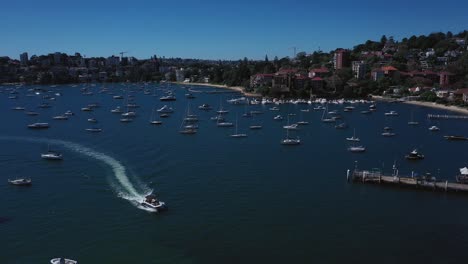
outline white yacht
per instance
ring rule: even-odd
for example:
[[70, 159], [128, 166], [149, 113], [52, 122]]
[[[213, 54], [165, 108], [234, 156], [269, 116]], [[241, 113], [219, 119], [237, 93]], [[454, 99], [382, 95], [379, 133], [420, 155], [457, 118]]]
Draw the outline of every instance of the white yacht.
[[50, 146], [48, 146], [48, 151], [46, 153], [42, 153], [41, 156], [42, 159], [49, 160], [61, 160], [63, 159], [63, 155], [61, 153], [54, 151], [53, 152], [50, 148]]
[[53, 258], [55, 259], [51, 259], [50, 262], [52, 264], [78, 264], [78, 262], [74, 260], [65, 258]]
[[349, 148], [348, 146], [348, 151], [353, 152], [365, 152], [366, 148], [363, 146], [350, 146]]
[[276, 120], [283, 120], [283, 117], [280, 115], [275, 116], [273, 119]]
[[50, 127], [49, 124], [50, 123], [35, 123], [28, 125], [28, 128], [33, 129], [46, 129]]
[[290, 138], [289, 135], [289, 130], [287, 130], [286, 134], [286, 138], [282, 139], [280, 142], [280, 144], [285, 145], [298, 145], [302, 142], [301, 141], [299, 137], [294, 138]]
[[358, 142], [361, 140], [359, 138], [355, 136], [355, 130], [354, 128], [353, 136], [351, 137], [346, 138], [347, 141]]
[[441, 129], [436, 126], [432, 126], [428, 129], [431, 131], [438, 131]]

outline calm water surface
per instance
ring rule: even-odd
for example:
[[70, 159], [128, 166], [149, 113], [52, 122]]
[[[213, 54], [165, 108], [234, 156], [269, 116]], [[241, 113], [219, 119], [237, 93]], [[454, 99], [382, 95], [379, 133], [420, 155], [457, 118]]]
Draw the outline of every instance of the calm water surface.
[[[270, 105], [235, 106], [227, 104], [225, 100], [238, 96], [234, 94], [195, 93], [196, 99], [185, 99], [186, 89], [180, 86], [146, 86], [151, 93], [145, 95], [139, 86], [108, 86], [110, 93], [99, 93], [100, 85], [91, 87], [92, 95], [83, 96], [79, 87], [62, 86], [52, 87], [31, 86], [18, 89], [18, 99], [9, 99], [8, 87], [0, 87], [0, 169], [0, 263], [47, 263], [53, 257], [65, 256], [86, 263], [374, 263], [460, 263], [467, 258], [468, 234], [468, 196], [346, 183], [346, 170], [357, 166], [361, 168], [380, 168], [389, 173], [395, 160], [401, 174], [430, 172], [439, 178], [453, 180], [460, 168], [468, 165], [467, 142], [447, 142], [442, 135], [457, 134], [468, 136], [468, 121], [431, 121], [426, 118], [428, 113], [444, 113], [443, 111], [400, 104], [378, 103], [378, 111], [368, 115], [359, 114], [369, 106], [358, 103], [354, 112], [343, 112], [343, 106], [331, 105], [329, 110], [339, 110], [349, 129], [337, 130], [333, 125], [320, 122], [322, 112], [312, 110], [313, 106], [288, 104], [280, 106], [280, 111], [269, 111]], [[311, 122], [296, 133], [304, 143], [299, 146], [289, 147], [278, 144], [285, 135], [283, 127], [288, 121], [274, 121], [273, 117], [279, 113], [286, 117], [288, 113], [294, 113], [289, 122], [304, 120]], [[116, 94], [134, 96], [134, 102], [141, 106], [133, 123], [119, 123], [119, 116], [109, 111], [119, 105], [124, 109], [125, 100], [112, 99]], [[171, 209], [163, 214], [153, 214], [139, 208], [135, 202], [153, 189]], [[238, 121], [238, 131], [249, 135], [244, 139], [229, 138], [235, 128], [219, 128], [210, 119], [221, 102], [230, 112], [226, 118], [232, 122]], [[189, 136], [178, 133], [187, 106], [200, 118], [198, 134]], [[159, 126], [149, 126], [152, 108], [171, 105], [176, 111]], [[354, 128], [367, 153], [355, 154], [347, 152], [346, 137], [352, 136]], [[62, 162], [48, 162], [40, 159], [40, 153], [47, 150], [48, 146], [65, 154]], [[32, 177], [33, 186], [24, 188], [7, 185], [7, 178]], [[407, 162], [403, 155], [417, 147], [427, 158], [417, 162]], [[49, 122], [52, 128], [39, 131], [30, 130], [25, 127], [32, 122]], [[159, 102], [165, 88], [173, 90], [177, 98], [175, 102]], [[84, 130], [93, 126], [86, 120], [95, 117], [104, 132], [92, 134]], [[52, 120], [52, 116], [61, 114], [70, 109], [76, 114], [67, 121]], [[17, 105], [41, 113], [37, 116], [28, 116], [22, 111], [10, 110]], [[397, 137], [387, 138], [380, 136], [385, 126], [393, 127]], [[96, 102], [101, 105], [92, 112], [81, 112], [81, 108]], [[253, 110], [264, 112], [252, 118], [241, 117], [244, 112]], [[197, 109], [203, 102], [212, 105], [214, 110], [206, 112]], [[32, 96], [31, 88], [43, 88], [51, 91]], [[399, 112], [399, 117], [385, 117], [384, 113], [391, 110]], [[412, 115], [421, 125], [412, 127], [407, 125]], [[263, 124], [263, 130], [248, 130], [250, 124]], [[440, 127], [442, 131], [432, 133], [427, 128], [433, 125]], [[36, 108], [43, 102], [51, 103], [51, 108]], [[46, 93], [56, 100], [41, 99]], [[213, 88], [193, 88], [210, 92]], [[309, 108], [310, 112], [299, 111]]]

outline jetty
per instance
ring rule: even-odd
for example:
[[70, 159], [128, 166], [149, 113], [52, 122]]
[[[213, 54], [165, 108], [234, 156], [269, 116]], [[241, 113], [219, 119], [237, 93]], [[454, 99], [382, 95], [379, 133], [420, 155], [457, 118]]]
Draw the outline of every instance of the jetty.
[[353, 171], [347, 170], [347, 182], [360, 183], [380, 184], [398, 187], [404, 187], [416, 189], [420, 189], [436, 191], [468, 193], [468, 184], [466, 184], [455, 182], [451, 182], [447, 180], [443, 181], [438, 181], [435, 177], [429, 176], [408, 176], [399, 176], [397, 168], [394, 168], [394, 173], [391, 175], [382, 174], [379, 170], [362, 170], [354, 169]]
[[462, 120], [467, 120], [468, 122], [468, 115], [447, 115], [433, 114], [429, 114], [427, 115], [429, 119], [445, 119]]

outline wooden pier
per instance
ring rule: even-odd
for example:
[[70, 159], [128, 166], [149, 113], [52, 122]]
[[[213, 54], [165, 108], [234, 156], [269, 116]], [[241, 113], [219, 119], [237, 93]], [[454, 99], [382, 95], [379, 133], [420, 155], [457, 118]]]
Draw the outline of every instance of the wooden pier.
[[468, 115], [444, 115], [432, 114], [428, 114], [428, 118], [431, 119], [446, 119], [463, 120], [468, 120]]
[[436, 191], [451, 192], [461, 192], [468, 193], [468, 184], [464, 184], [453, 182], [445, 181], [441, 181], [426, 179], [423, 177], [412, 177], [393, 175], [384, 175], [377, 171], [355, 170], [354, 171], [348, 170], [347, 173], [347, 180], [357, 183], [369, 183], [390, 185], [403, 187], [407, 187], [417, 189], [423, 189]]

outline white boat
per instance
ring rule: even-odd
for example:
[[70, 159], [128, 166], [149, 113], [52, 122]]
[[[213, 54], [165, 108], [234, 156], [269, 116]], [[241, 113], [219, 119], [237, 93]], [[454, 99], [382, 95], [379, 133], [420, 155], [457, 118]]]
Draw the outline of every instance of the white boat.
[[353, 152], [365, 152], [366, 148], [363, 146], [350, 146], [349, 148], [348, 146], [348, 151]]
[[123, 111], [118, 105], [116, 108], [111, 110], [111, 113], [123, 113]]
[[86, 128], [85, 130], [89, 132], [98, 133], [98, 132], [102, 132], [102, 129], [100, 128]]
[[90, 118], [86, 120], [89, 122], [92, 123], [97, 123], [98, 122], [96, 118]]
[[431, 131], [438, 131], [441, 129], [436, 126], [432, 126], [428, 129]]
[[64, 115], [69, 116], [73, 116], [74, 114], [71, 110], [67, 110], [64, 114]]
[[283, 117], [280, 115], [275, 116], [273, 119], [276, 120], [283, 120]]
[[172, 113], [174, 112], [172, 108], [166, 105], [164, 105], [164, 106], [157, 110], [157, 112], [162, 113]]
[[232, 127], [233, 125], [233, 123], [231, 122], [218, 122], [217, 125], [219, 127]]
[[155, 110], [153, 107], [150, 119], [150, 124], [153, 125], [161, 125], [162, 123], [162, 121], [156, 120], [154, 118], [154, 114]]
[[279, 111], [280, 109], [279, 108], [275, 106], [276, 107], [269, 108], [270, 111]]
[[34, 123], [29, 125], [28, 124], [28, 128], [33, 129], [46, 129], [50, 127], [48, 123]]
[[197, 118], [190, 114], [190, 104], [187, 104], [187, 112], [185, 117], [183, 118], [180, 130], [179, 129], [179, 133], [183, 134], [187, 134], [192, 135], [197, 133], [197, 128], [194, 127], [196, 126], [192, 126], [194, 122], [197, 122], [198, 120]]
[[120, 122], [124, 123], [128, 123], [133, 121], [133, 119], [131, 118], [122, 118], [121, 117]]
[[280, 142], [280, 144], [285, 145], [298, 145], [302, 142], [301, 141], [299, 137], [294, 138], [290, 138], [289, 135], [289, 130], [286, 130], [286, 138], [282, 139]]
[[396, 135], [397, 134], [389, 131], [386, 131], [384, 132], [380, 135], [387, 137], [392, 137]]
[[136, 116], [136, 112], [124, 112], [126, 113], [122, 113], [121, 116], [124, 117], [135, 117]]
[[18, 178], [13, 180], [8, 179], [8, 183], [13, 184], [11, 185], [24, 186], [28, 186], [32, 184], [32, 183], [31, 179], [22, 178]]
[[348, 141], [357, 142], [361, 141], [360, 140], [359, 138], [355, 136], [355, 130], [354, 128], [353, 136], [345, 139]]
[[284, 129], [291, 130], [298, 130], [299, 128], [298, 129], [298, 124], [290, 124], [292, 125], [287, 125], [283, 126]]
[[417, 149], [415, 149], [404, 157], [409, 160], [419, 160], [424, 159], [424, 155], [419, 153], [418, 153]]
[[176, 97], [172, 95], [166, 95], [168, 96], [164, 96], [160, 98], [160, 101], [175, 101], [176, 99]]
[[414, 115], [412, 110], [411, 115], [411, 119], [408, 123], [408, 125], [419, 125], [419, 122], [415, 121], [414, 120]]
[[123, 96], [121, 95], [117, 95], [113, 96], [113, 99], [123, 99]]
[[198, 109], [203, 110], [210, 110], [213, 108], [209, 105], [207, 104], [203, 104], [199, 106]]
[[68, 120], [69, 119], [68, 116], [64, 115], [57, 115], [59, 116], [55, 116], [51, 119], [58, 120]]
[[391, 111], [386, 113], [383, 115], [390, 116], [398, 116], [399, 114], [395, 111]]
[[52, 264], [78, 264], [78, 262], [74, 260], [65, 258], [53, 258], [55, 259], [51, 259], [50, 262]]
[[230, 135], [230, 137], [235, 138], [243, 138], [247, 137], [247, 134], [242, 133], [238, 133], [238, 119], [236, 115], [236, 122], [235, 129], [235, 133]]
[[93, 111], [93, 109], [89, 107], [84, 107], [80, 109], [82, 110], [81, 111], [89, 112]]
[[161, 201], [159, 201], [155, 195], [147, 195], [144, 200], [140, 203], [143, 207], [151, 209], [155, 211], [156, 212], [167, 210], [167, 207], [165, 203]]
[[63, 155], [61, 153], [54, 151], [51, 150], [49, 144], [48, 146], [48, 151], [46, 153], [42, 153], [41, 156], [42, 159], [49, 160], [61, 160], [63, 159]]
[[262, 129], [262, 126], [260, 125], [252, 125], [248, 127], [253, 130]]
[[26, 115], [32, 116], [36, 116], [40, 114], [37, 112], [29, 111], [25, 113], [27, 114]]
[[19, 106], [11, 108], [13, 110], [20, 111], [25, 110], [25, 107], [22, 107]]

